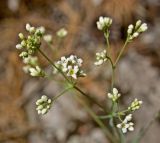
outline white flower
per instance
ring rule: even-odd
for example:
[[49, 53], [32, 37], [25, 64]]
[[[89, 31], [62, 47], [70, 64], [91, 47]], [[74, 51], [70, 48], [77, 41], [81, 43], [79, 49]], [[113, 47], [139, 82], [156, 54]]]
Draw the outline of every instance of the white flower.
[[37, 34], [39, 32], [43, 35], [45, 32], [45, 27], [43, 26], [41, 26], [36, 29]]
[[134, 38], [138, 37], [140, 33], [145, 32], [148, 28], [146, 23], [143, 23], [143, 25], [141, 20], [138, 20], [135, 25], [134, 27], [131, 23], [128, 27], [127, 34], [128, 32], [128, 38], [129, 40], [133, 40]]
[[22, 52], [18, 55], [23, 58], [24, 58], [28, 57], [28, 53], [24, 51], [25, 52]]
[[83, 60], [79, 58], [78, 60], [77, 58], [77, 63], [79, 67], [82, 66]]
[[16, 47], [18, 49], [22, 49], [23, 48], [21, 44], [17, 44]]
[[140, 20], [139, 19], [136, 23], [135, 29], [136, 28], [137, 28], [141, 25], [142, 21]]
[[61, 38], [65, 37], [66, 35], [67, 37], [68, 32], [65, 28], [61, 28], [61, 29], [57, 31], [57, 36]]
[[118, 123], [117, 128], [120, 128], [121, 129], [123, 133], [127, 133], [128, 129], [130, 131], [134, 131], [134, 127], [133, 126], [134, 124], [132, 122], [126, 123], [123, 122], [119, 124]]
[[130, 114], [126, 116], [124, 120], [125, 123], [127, 123], [127, 122], [132, 120], [132, 114]]
[[131, 104], [128, 108], [128, 110], [134, 111], [139, 109], [141, 105], [143, 102], [138, 100], [137, 97]]
[[127, 34], [128, 33], [129, 36], [133, 31], [134, 26], [131, 24], [128, 26]]
[[132, 119], [132, 114], [128, 114], [130, 115], [127, 115], [123, 121], [119, 124], [117, 124], [117, 128], [120, 128], [121, 129], [123, 133], [127, 133], [128, 130], [131, 131], [135, 130], [134, 129], [133, 125], [135, 125], [131, 122], [130, 122]]
[[99, 19], [99, 21], [97, 21], [97, 28], [100, 30], [104, 30], [109, 27], [110, 27], [112, 23], [112, 19], [108, 17], [104, 17], [100, 16]]
[[24, 39], [24, 35], [21, 33], [18, 34], [18, 35], [21, 40], [23, 40]]
[[[45, 31], [45, 28], [42, 26], [37, 28], [33, 27], [29, 24], [27, 22], [26, 27], [27, 32], [28, 30], [28, 35], [26, 37], [21, 33], [19, 33], [19, 37], [21, 41], [20, 40], [20, 44], [17, 44], [16, 47], [18, 49], [23, 49], [21, 48], [25, 49], [25, 52], [29, 55], [33, 55], [36, 51], [36, 50], [40, 48], [41, 44], [41, 40]], [[24, 57], [24, 53], [19, 56]]]
[[28, 22], [26, 25], [26, 30], [29, 31], [30, 31], [31, 26], [30, 25]]
[[47, 113], [51, 107], [52, 101], [53, 100], [49, 99], [46, 95], [43, 95], [41, 98], [36, 101], [37, 108], [36, 109], [38, 112], [38, 114], [42, 114], [43, 115]]
[[131, 23], [128, 27], [128, 29], [133, 29], [134, 27]]
[[77, 79], [77, 73], [79, 70], [78, 66], [74, 66], [73, 69], [71, 65], [69, 68], [68, 66], [68, 71], [67, 76], [70, 76], [74, 78], [75, 79]]
[[104, 61], [104, 60], [101, 59], [99, 60], [93, 64], [97, 65], [96, 66], [102, 65]]
[[99, 53], [96, 53], [96, 62], [94, 63], [97, 67], [98, 66], [102, 64], [106, 61], [107, 61], [106, 54], [106, 50], [103, 51]]
[[36, 29], [34, 28], [36, 27], [32, 27], [28, 22], [26, 25], [26, 30], [31, 33], [34, 33]]
[[144, 23], [140, 26], [139, 31], [142, 32], [143, 32], [147, 30], [148, 28], [146, 23]]
[[28, 64], [34, 66], [38, 65], [38, 58], [36, 56], [32, 56], [30, 55], [22, 60], [24, 61], [23, 62], [26, 64]]
[[24, 40], [22, 41], [21, 42], [22, 47], [25, 47], [26, 46], [26, 42]]
[[133, 128], [134, 123], [130, 122], [129, 121], [129, 125], [128, 130], [130, 131], [134, 131], [134, 126]]
[[36, 68], [30, 68], [29, 71], [31, 76], [44, 76], [44, 72], [42, 70], [39, 66], [34, 67]]
[[128, 129], [129, 125], [125, 123], [121, 123], [117, 125], [118, 126], [116, 127], [121, 129], [123, 133], [126, 133], [127, 131], [127, 127]]
[[46, 43], [51, 43], [52, 41], [52, 35], [48, 34], [43, 36], [44, 41], [48, 42]]
[[36, 32], [35, 31], [35, 27], [30, 27], [30, 28], [29, 32], [32, 33]]
[[134, 39], [135, 38], [139, 36], [139, 34], [140, 33], [136, 32], [134, 33], [133, 34]]
[[119, 91], [115, 88], [114, 87], [112, 93], [108, 93], [108, 98], [113, 99], [111, 100], [115, 102], [121, 95], [121, 94], [117, 92]]
[[76, 79], [79, 77], [83, 77], [87, 75], [81, 70], [81, 65], [82, 67], [83, 60], [74, 55], [70, 55], [70, 56], [66, 58], [67, 57], [62, 56], [64, 57], [61, 57], [61, 60], [56, 62], [55, 65], [63, 72], [68, 76], [73, 78]]
[[29, 65], [25, 65], [27, 66], [23, 66], [23, 70], [25, 73], [29, 73], [29, 69], [32, 67]]

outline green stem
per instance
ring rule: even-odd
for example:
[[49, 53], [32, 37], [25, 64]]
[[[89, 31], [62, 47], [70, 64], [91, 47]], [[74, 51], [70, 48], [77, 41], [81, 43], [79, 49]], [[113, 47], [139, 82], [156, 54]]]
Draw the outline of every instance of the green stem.
[[117, 58], [114, 64], [114, 66], [116, 66], [123, 53], [125, 49], [127, 44], [128, 44], [129, 40], [128, 42], [128, 38], [127, 38], [124, 45], [119, 53]]
[[[106, 56], [106, 57], [109, 61], [111, 65], [112, 69], [112, 73], [111, 86], [112, 91], [114, 87], [115, 70], [116, 64], [115, 66], [110, 56], [109, 51], [110, 47], [109, 40], [109, 32], [107, 29], [107, 33], [106, 31], [105, 36], [107, 44], [107, 51], [108, 49]], [[113, 115], [115, 111], [114, 112], [115, 104], [116, 103], [112, 102], [111, 115], [105, 116], [105, 118], [108, 117], [106, 118], [110, 118], [110, 124], [112, 128], [114, 134], [118, 141], [119, 138], [119, 135], [116, 128], [114, 124], [114, 119]]]
[[[38, 49], [38, 50], [46, 59], [52, 66], [58, 70], [67, 81], [68, 83], [72, 84], [72, 83], [65, 75], [52, 61], [53, 60], [51, 60], [47, 57], [43, 51], [40, 50], [42, 49]], [[93, 98], [89, 96], [76, 86], [74, 84], [73, 88], [80, 92], [80, 93], [89, 99], [97, 105], [107, 113], [107, 110], [100, 104], [94, 99]]]
[[38, 49], [38, 50], [46, 59], [55, 69], [57, 69], [68, 82], [71, 83], [70, 81], [64, 74], [52, 61], [52, 60], [49, 59], [41, 49]]
[[109, 56], [106, 56], [106, 57], [110, 62], [113, 70], [114, 67], [115, 68], [114, 64], [112, 60]]
[[108, 112], [105, 107], [104, 107], [100, 104], [93, 98], [89, 96], [85, 93], [79, 88], [76, 86], [72, 87], [77, 90], [77, 91], [83, 95], [91, 101], [93, 102], [103, 110], [106, 112], [104, 113], [108, 113]]
[[121, 130], [119, 130], [120, 138], [120, 143], [125, 143], [125, 137]]
[[109, 30], [107, 30], [106, 34], [105, 32], [105, 38], [106, 38], [108, 53], [110, 48], [109, 37]]
[[103, 119], [101, 120], [106, 119], [112, 118], [112, 115], [101, 115], [103, 116], [99, 116], [98, 115], [99, 119]]
[[115, 74], [115, 68], [112, 68], [112, 78], [111, 85], [111, 89], [115, 88], [114, 87]]
[[109, 51], [110, 47], [109, 38], [109, 31], [107, 28], [107, 30], [104, 34], [107, 44], [107, 48], [108, 50], [106, 56], [106, 58], [110, 61], [112, 68], [112, 88], [113, 90], [114, 78], [114, 71], [115, 67], [113, 62], [110, 56]]
[[106, 58], [110, 61], [112, 69], [112, 76], [111, 85], [111, 89], [113, 89], [114, 85], [115, 71], [116, 66], [114, 64], [112, 60], [109, 56], [106, 56]]
[[73, 89], [73, 87], [69, 87], [69, 88], [64, 89], [61, 93], [53, 98], [53, 103], [55, 101], [61, 96], [68, 91], [72, 89]]
[[128, 109], [121, 111], [116, 114], [123, 115], [127, 112], [132, 111]]
[[119, 139], [120, 138], [116, 127], [115, 128], [114, 117], [116, 111], [114, 110], [118, 107], [116, 107], [116, 102], [112, 101], [111, 113], [112, 117], [111, 116], [109, 123], [110, 121], [110, 126], [111, 126], [114, 134], [117, 139], [118, 141]]
[[[108, 138], [112, 143], [117, 143], [117, 142], [113, 136], [110, 132], [109, 130], [108, 132], [108, 130], [104, 124], [98, 117], [90, 108], [84, 101], [79, 98], [78, 99], [79, 101], [84, 107], [91, 116], [95, 121], [101, 128]], [[77, 97], [76, 95], [75, 97]]]

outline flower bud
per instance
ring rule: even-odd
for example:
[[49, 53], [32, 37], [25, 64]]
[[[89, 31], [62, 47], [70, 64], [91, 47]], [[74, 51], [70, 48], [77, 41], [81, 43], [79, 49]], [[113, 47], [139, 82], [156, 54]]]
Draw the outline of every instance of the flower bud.
[[140, 20], [139, 19], [136, 23], [135, 29], [136, 27], [136, 29], [141, 25], [142, 21]]
[[28, 57], [28, 53], [26, 52], [21, 52], [21, 54], [19, 56], [23, 58], [24, 58]]
[[21, 40], [21, 44], [24, 48], [26, 46], [26, 42], [23, 40], [22, 42]]
[[26, 30], [29, 31], [30, 31], [31, 26], [30, 25], [28, 22], [26, 25]]
[[121, 95], [121, 94], [117, 92], [119, 91], [115, 88], [113, 88], [112, 93], [108, 93], [108, 98], [109, 98], [113, 101], [115, 102]]
[[52, 43], [52, 35], [48, 34], [43, 36], [44, 41], [46, 41], [48, 43]]
[[22, 49], [22, 45], [21, 44], [17, 44], [16, 47], [18, 49]]
[[100, 16], [99, 19], [99, 21], [97, 21], [97, 28], [100, 30], [104, 30], [110, 27], [112, 23], [112, 19], [108, 17], [104, 17]]
[[128, 108], [129, 110], [134, 111], [139, 109], [142, 103], [142, 101], [138, 101], [138, 99], [135, 99]]
[[18, 33], [20, 34], [18, 35], [21, 40], [25, 39], [24, 38], [24, 35], [22, 33]]
[[35, 27], [30, 27], [30, 28], [29, 32], [32, 33], [36, 32], [35, 31]]
[[63, 37], [67, 36], [68, 32], [65, 28], [61, 28], [58, 32], [57, 30], [57, 36], [60, 38], [65, 38]]
[[134, 28], [132, 24], [131, 23], [128, 27], [127, 33], [128, 33], [129, 36], [133, 31], [133, 27]]
[[133, 35], [134, 38], [138, 37], [139, 33], [137, 32], [136, 31]]

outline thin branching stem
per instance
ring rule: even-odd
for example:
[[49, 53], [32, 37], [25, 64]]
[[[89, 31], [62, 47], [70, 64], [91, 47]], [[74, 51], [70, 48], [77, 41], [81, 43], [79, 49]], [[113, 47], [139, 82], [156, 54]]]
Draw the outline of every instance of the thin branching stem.
[[119, 143], [117, 141], [111, 133], [106, 127], [104, 124], [92, 110], [84, 101], [80, 99], [80, 96], [78, 99], [78, 96], [75, 96], [78, 100], [83, 106], [90, 115], [101, 128], [108, 138], [112, 143]]
[[114, 64], [111, 58], [112, 57], [106, 56], [106, 57], [110, 62], [113, 70], [113, 68], [115, 68]]
[[99, 116], [98, 115], [99, 119], [105, 120], [103, 119], [108, 119], [112, 118], [112, 115], [108, 114], [110, 115], [103, 115]]
[[89, 96], [79, 88], [76, 86], [72, 87], [77, 90], [77, 91], [83, 95], [91, 101], [93, 102], [103, 110], [106, 112], [104, 113], [108, 113], [108, 112], [105, 107], [104, 107], [100, 104], [93, 98]]
[[46, 59], [55, 69], [59, 71], [66, 80], [70, 83], [72, 83], [70, 81], [64, 74], [52, 61], [52, 60], [49, 59], [47, 55], [46, 57], [46, 54], [40, 49], [37, 50], [42, 54], [40, 55], [43, 55]]
[[129, 41], [128, 42], [128, 38], [127, 38], [124, 45], [120, 51], [116, 60], [114, 64], [114, 66], [116, 66], [124, 51], [126, 47], [126, 45], [127, 45]]
[[[102, 110], [106, 112], [104, 113], [107, 113], [107, 111], [105, 107], [104, 107], [100, 104], [93, 98], [89, 96], [89, 95], [84, 92], [79, 88], [77, 86], [73, 86], [74, 90], [75, 89], [83, 95], [93, 102], [102, 109], [104, 109]], [[69, 84], [73, 84], [72, 83], [65, 75], [52, 61], [52, 60], [48, 58], [44, 52], [40, 49], [37, 50], [42, 54], [40, 55], [43, 55], [45, 59], [46, 57], [46, 59], [52, 66], [58, 70], [67, 81]]]
[[107, 28], [107, 30], [104, 34], [106, 41], [107, 45], [107, 49], [106, 47], [107, 50], [106, 50], [108, 55], [109, 53], [110, 48], [109, 37], [109, 30]]
[[111, 85], [111, 89], [115, 88], [114, 87], [115, 74], [115, 68], [112, 68], [112, 78]]
[[53, 98], [53, 102], [55, 102], [60, 96], [65, 95], [63, 94], [69, 91], [69, 90], [73, 89], [72, 85], [71, 87], [65, 89], [59, 94]]

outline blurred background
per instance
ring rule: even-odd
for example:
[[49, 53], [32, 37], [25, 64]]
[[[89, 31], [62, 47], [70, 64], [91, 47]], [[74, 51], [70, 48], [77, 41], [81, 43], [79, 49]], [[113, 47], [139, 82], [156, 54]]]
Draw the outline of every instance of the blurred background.
[[[121, 91], [122, 95], [121, 103], [122, 108], [126, 106], [136, 97], [144, 102], [143, 107], [135, 113], [134, 122], [136, 123], [134, 133], [127, 133], [127, 140], [131, 139], [138, 132], [140, 128], [147, 125], [148, 123], [160, 109], [160, 27], [160, 0], [1, 0], [0, 3], [0, 143], [110, 143], [102, 131], [84, 109], [82, 105], [73, 98], [73, 93], [68, 93], [57, 101], [49, 113], [44, 116], [38, 116], [35, 107], [35, 102], [43, 93], [52, 97], [61, 91], [63, 87], [58, 84], [54, 80], [40, 79], [31, 77], [23, 73], [22, 68], [23, 65], [21, 60], [18, 56], [19, 53], [15, 47], [18, 42], [18, 32], [24, 32], [26, 23], [30, 23], [34, 26], [45, 26], [48, 32], [54, 36], [57, 30], [63, 27], [67, 29], [69, 33], [58, 50], [58, 54], [54, 56], [50, 49], [43, 43], [43, 50], [51, 56], [53, 61], [58, 59], [63, 55], [67, 55], [73, 53], [84, 59], [84, 68], [88, 76], [80, 80], [79, 85], [84, 91], [89, 93], [97, 99], [102, 104], [106, 104], [106, 93], [109, 89], [111, 73], [110, 67], [106, 65], [106, 69], [102, 66], [98, 68], [94, 66], [95, 57], [95, 53], [105, 48], [105, 40], [102, 33], [96, 29], [96, 22], [99, 16], [108, 16], [113, 18], [110, 40], [114, 59], [125, 39], [125, 32], [129, 24], [134, 23], [139, 19], [148, 24], [149, 29], [131, 44], [129, 46], [120, 62], [116, 72], [116, 87]], [[158, 118], [147, 131], [141, 142], [144, 143], [159, 143], [160, 137], [160, 121]], [[42, 57], [40, 63], [46, 70], [50, 70], [48, 64]], [[95, 105], [90, 104], [94, 111], [101, 114]], [[108, 121], [105, 125], [108, 126]]]

